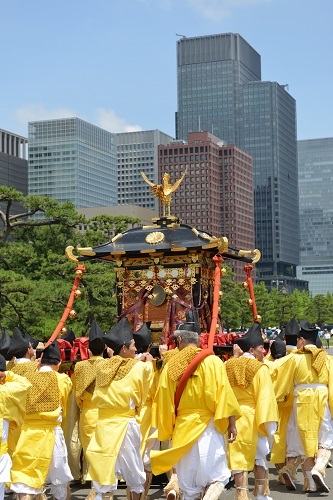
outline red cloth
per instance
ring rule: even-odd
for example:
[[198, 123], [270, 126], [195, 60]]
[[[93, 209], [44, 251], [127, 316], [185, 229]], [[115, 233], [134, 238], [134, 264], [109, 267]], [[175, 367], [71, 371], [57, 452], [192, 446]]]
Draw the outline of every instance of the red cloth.
[[73, 358], [71, 359], [81, 360], [85, 360], [89, 358], [88, 350], [89, 342], [89, 338], [87, 337], [80, 337], [75, 339], [72, 350], [72, 354]]
[[61, 361], [71, 361], [73, 360], [72, 347], [71, 343], [63, 339], [55, 339], [57, 340], [61, 356]]
[[[242, 335], [238, 334], [234, 334], [231, 333], [227, 334], [218, 334], [214, 335], [214, 340], [213, 344], [215, 345], [219, 345], [223, 346], [228, 345], [232, 345], [235, 343], [236, 339], [240, 337]], [[202, 333], [200, 336], [200, 346], [203, 350], [204, 349], [208, 347], [208, 342], [209, 334], [207, 333]]]

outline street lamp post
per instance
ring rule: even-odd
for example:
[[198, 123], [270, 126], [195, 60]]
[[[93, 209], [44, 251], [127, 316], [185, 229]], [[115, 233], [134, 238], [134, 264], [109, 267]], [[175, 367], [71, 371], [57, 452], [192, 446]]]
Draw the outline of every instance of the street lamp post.
[[271, 283], [271, 285], [275, 285], [275, 286], [278, 292], [279, 288], [279, 284], [280, 285], [284, 284], [284, 280], [280, 280], [276, 279], [277, 280], [272, 280]]

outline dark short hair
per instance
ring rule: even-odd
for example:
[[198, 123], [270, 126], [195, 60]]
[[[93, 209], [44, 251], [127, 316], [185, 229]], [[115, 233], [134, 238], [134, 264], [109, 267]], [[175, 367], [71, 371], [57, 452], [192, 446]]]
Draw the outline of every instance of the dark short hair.
[[102, 338], [97, 338], [93, 339], [95, 340], [89, 341], [89, 349], [94, 356], [97, 356], [102, 354], [105, 348], [105, 344]]
[[47, 358], [43, 356], [42, 356], [41, 360], [41, 364], [44, 365], [57, 365], [59, 364], [61, 360], [56, 358]]
[[114, 355], [118, 355], [120, 352], [123, 346], [124, 346], [128, 349], [130, 345], [130, 342], [127, 342], [123, 344], [116, 349], [114, 351]]

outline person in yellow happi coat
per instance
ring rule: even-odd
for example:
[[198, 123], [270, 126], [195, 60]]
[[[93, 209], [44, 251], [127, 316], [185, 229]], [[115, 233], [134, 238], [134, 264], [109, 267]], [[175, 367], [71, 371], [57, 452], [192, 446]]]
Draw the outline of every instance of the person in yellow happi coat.
[[[147, 497], [150, 486], [152, 480], [152, 476], [150, 460], [150, 450], [159, 448], [159, 442], [157, 438], [157, 430], [152, 424], [152, 407], [157, 388], [158, 372], [156, 369], [156, 360], [153, 360], [154, 373], [150, 380], [150, 383], [146, 400], [141, 408], [137, 419], [140, 426], [141, 438], [141, 442], [140, 449], [143, 460], [146, 477], [146, 481], [144, 487], [144, 492], [141, 496], [141, 500], [143, 500]], [[150, 351], [152, 340], [151, 332], [149, 323], [144, 323], [133, 335], [137, 352], [136, 357], [140, 359], [142, 355]]]
[[[104, 336], [104, 342], [114, 351], [114, 356], [110, 359], [106, 359], [97, 365], [96, 383], [92, 402], [98, 409], [98, 418], [96, 426], [86, 452], [89, 465], [89, 474], [92, 480], [97, 500], [101, 498], [110, 498], [117, 487], [118, 480], [120, 476], [126, 481], [132, 500], [138, 500], [143, 491], [146, 478], [140, 451], [141, 433], [136, 418], [147, 397], [150, 379], [153, 375], [153, 367], [151, 362], [145, 362], [141, 360], [152, 361], [152, 356], [148, 353], [142, 356], [140, 360], [134, 359], [136, 350], [132, 332], [128, 320], [124, 318]], [[88, 498], [94, 498], [93, 490]]]
[[286, 458], [286, 444], [287, 426], [293, 405], [293, 372], [295, 361], [293, 356], [288, 356], [285, 342], [278, 337], [271, 342], [270, 349], [270, 360], [265, 357], [264, 362], [268, 365], [278, 406], [279, 417], [277, 430], [273, 437], [271, 456], [271, 460], [275, 465], [278, 472], [278, 481], [284, 485], [284, 481], [281, 470], [284, 467]]
[[304, 477], [304, 490], [311, 492], [318, 491], [329, 492], [329, 488], [325, 482], [325, 471], [333, 446], [333, 360], [324, 349], [316, 347], [318, 331], [315, 326], [310, 326], [307, 320], [301, 320], [297, 344], [298, 350], [292, 355], [295, 360], [295, 367], [292, 376], [294, 383], [293, 393], [294, 397], [293, 410], [288, 423], [287, 434], [287, 463], [283, 470], [286, 487], [291, 490], [297, 489], [292, 477], [297, 457], [302, 457], [302, 466]]
[[1, 438], [0, 445], [0, 500], [4, 498], [5, 483], [10, 482], [10, 471], [12, 463], [8, 451], [8, 437], [9, 425], [21, 427], [25, 413], [26, 400], [27, 394], [32, 384], [24, 377], [17, 375], [10, 371], [7, 371], [5, 358], [0, 353], [0, 434]]
[[209, 355], [203, 358], [187, 382], [181, 396], [177, 412], [175, 408], [175, 395], [180, 379], [191, 361], [203, 351], [198, 346], [198, 333], [190, 329], [188, 323], [180, 324], [174, 334], [177, 340], [179, 352], [170, 358], [160, 376], [157, 401], [158, 425], [157, 423], [159, 440], [172, 440], [171, 449], [151, 452], [151, 462], [153, 474], [159, 474], [176, 467], [179, 485], [185, 500], [197, 498], [202, 494], [204, 499], [217, 499], [230, 479], [230, 471], [227, 464], [225, 444], [225, 433], [231, 441], [236, 438], [235, 419], [241, 415], [240, 409], [227, 378], [223, 362], [217, 356]]
[[268, 438], [273, 436], [277, 428], [278, 412], [274, 391], [268, 367], [263, 363], [264, 353], [264, 343], [258, 323], [254, 323], [247, 333], [237, 340], [237, 344], [243, 352], [242, 356], [229, 359], [226, 363], [226, 367], [228, 378], [243, 415], [237, 423], [238, 439], [229, 445], [229, 456], [230, 466], [234, 473], [237, 499], [246, 499], [250, 498], [248, 494], [246, 472], [254, 468], [255, 476], [255, 484], [254, 495], [257, 500], [271, 500], [268, 482], [268, 471], [265, 458], [269, 451], [269, 442]]
[[[37, 372], [38, 368], [38, 363], [35, 359], [35, 352], [29, 338], [23, 336], [19, 328], [14, 327], [13, 334], [6, 357], [10, 360], [7, 364], [7, 369], [18, 375], [25, 376], [31, 372]], [[9, 452], [11, 456], [16, 447], [19, 437], [21, 429], [21, 426], [14, 425], [11, 423], [9, 428], [8, 441]]]
[[[79, 427], [79, 435], [81, 444], [83, 449], [84, 456], [86, 459], [86, 451], [92, 435], [95, 429], [98, 416], [98, 409], [92, 402], [92, 397], [95, 389], [96, 373], [96, 367], [99, 362], [103, 361], [103, 353], [105, 349], [105, 343], [102, 338], [105, 335], [95, 318], [92, 322], [89, 334], [89, 348], [91, 355], [87, 360], [81, 361], [76, 363], [74, 373], [72, 378], [74, 391], [77, 404], [80, 410]], [[83, 471], [83, 479], [86, 475], [86, 471]]]
[[18, 494], [20, 500], [29, 500], [34, 495], [43, 494], [43, 489], [48, 479], [51, 484], [51, 494], [58, 500], [66, 500], [70, 495], [69, 482], [73, 479], [67, 461], [67, 452], [61, 426], [61, 422], [66, 408], [67, 400], [72, 387], [71, 379], [65, 374], [58, 374], [61, 358], [58, 344], [56, 340], [44, 349], [39, 370], [36, 374], [32, 372], [26, 375], [32, 385], [27, 398], [26, 407], [26, 416], [12, 460], [11, 479], [11, 489]]

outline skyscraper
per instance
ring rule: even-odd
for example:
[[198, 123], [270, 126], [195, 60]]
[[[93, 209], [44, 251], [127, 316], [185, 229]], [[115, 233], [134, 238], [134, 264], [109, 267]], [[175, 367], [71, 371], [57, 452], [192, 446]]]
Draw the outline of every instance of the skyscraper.
[[176, 138], [186, 140], [188, 133], [200, 130], [211, 132], [230, 144], [235, 145], [251, 154], [253, 158], [253, 180], [255, 216], [255, 245], [262, 253], [262, 258], [256, 266], [258, 281], [264, 281], [270, 287], [273, 281], [284, 279], [289, 288], [305, 288], [305, 284], [296, 281], [296, 268], [299, 258], [298, 199], [297, 168], [296, 110], [295, 101], [283, 86], [275, 82], [261, 82], [261, 56], [238, 34], [229, 33], [207, 36], [181, 39], [177, 42], [178, 108], [176, 115]]
[[297, 277], [309, 280], [309, 290], [313, 295], [320, 294], [333, 293], [333, 199], [332, 192], [333, 170], [333, 137], [298, 141], [299, 194], [300, 230], [300, 264], [297, 268]]
[[118, 205], [125, 205], [133, 204], [141, 207], [153, 209], [158, 211], [158, 200], [151, 193], [141, 175], [142, 170], [153, 183], [159, 183], [158, 176], [158, 145], [167, 143], [174, 138], [158, 130], [151, 130], [149, 131], [139, 131], [114, 134], [117, 145], [118, 171]]
[[[164, 172], [170, 173], [172, 184], [181, 177], [187, 168], [186, 176], [176, 191], [172, 195], [173, 199], [171, 209], [173, 215], [180, 217], [182, 221], [198, 229], [217, 237], [226, 236], [230, 247], [241, 249], [254, 249], [254, 219], [253, 196], [252, 161], [251, 155], [237, 147], [224, 145], [220, 139], [207, 132], [194, 132], [188, 134], [188, 141], [172, 141], [164, 145], [159, 146], [159, 173], [161, 179]], [[237, 281], [244, 280], [243, 263], [235, 261], [229, 263], [235, 272]]]
[[[27, 149], [27, 138], [20, 136], [4, 130], [0, 129], [0, 185], [12, 187], [26, 195], [28, 192], [28, 172]], [[11, 212], [14, 213], [20, 213], [23, 207], [14, 202]], [[1, 208], [5, 208], [5, 204], [0, 204]]]
[[28, 126], [29, 156], [29, 194], [49, 196], [61, 202], [70, 201], [78, 208], [113, 205], [117, 205], [117, 158], [115, 140], [113, 134], [96, 126], [77, 118], [68, 118], [51, 120], [30, 122]]
[[20, 136], [4, 130], [0, 129], [0, 185], [13, 187], [27, 196], [28, 188], [28, 177], [27, 146], [27, 138]]

